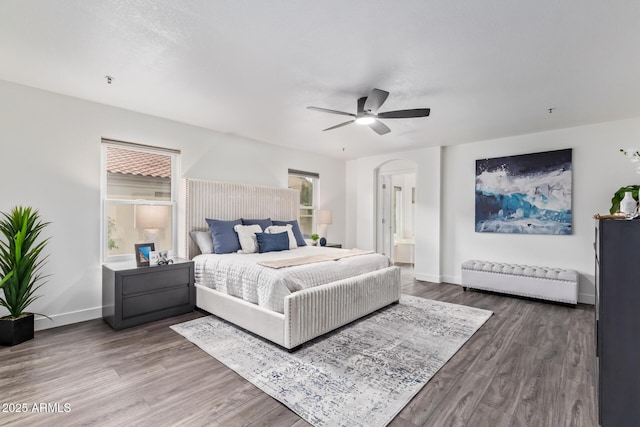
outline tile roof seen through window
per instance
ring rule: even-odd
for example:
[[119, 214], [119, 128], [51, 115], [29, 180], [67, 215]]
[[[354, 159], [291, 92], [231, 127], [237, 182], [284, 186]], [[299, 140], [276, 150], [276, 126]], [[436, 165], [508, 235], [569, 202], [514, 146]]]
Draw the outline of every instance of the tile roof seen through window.
[[169, 178], [171, 177], [171, 157], [167, 155], [148, 153], [113, 147], [107, 147], [107, 171], [113, 173]]

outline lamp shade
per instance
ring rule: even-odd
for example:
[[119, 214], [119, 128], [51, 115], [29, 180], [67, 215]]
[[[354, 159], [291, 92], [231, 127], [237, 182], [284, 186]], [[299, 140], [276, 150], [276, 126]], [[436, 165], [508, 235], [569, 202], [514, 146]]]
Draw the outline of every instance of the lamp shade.
[[167, 227], [168, 223], [169, 212], [170, 206], [154, 205], [136, 205], [135, 219], [136, 221], [135, 227], [142, 229], [162, 229]]
[[317, 210], [315, 211], [315, 215], [316, 223], [319, 224], [332, 224], [332, 211], [330, 210]]

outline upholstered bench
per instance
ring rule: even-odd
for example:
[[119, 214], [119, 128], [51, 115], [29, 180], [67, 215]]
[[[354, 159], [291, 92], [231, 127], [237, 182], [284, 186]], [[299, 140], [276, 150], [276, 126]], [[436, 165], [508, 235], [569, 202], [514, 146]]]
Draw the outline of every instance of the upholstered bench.
[[462, 263], [462, 283], [463, 289], [472, 288], [542, 299], [577, 305], [578, 285], [578, 275], [576, 271], [566, 269], [508, 264], [474, 260], [470, 260]]

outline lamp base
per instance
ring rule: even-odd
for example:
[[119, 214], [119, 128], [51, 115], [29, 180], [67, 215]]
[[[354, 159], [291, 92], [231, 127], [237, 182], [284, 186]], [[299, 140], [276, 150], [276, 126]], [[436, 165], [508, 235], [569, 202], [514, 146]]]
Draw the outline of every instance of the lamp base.
[[318, 232], [319, 236], [326, 239], [327, 235], [327, 224], [318, 224]]
[[159, 250], [159, 229], [144, 229], [143, 232], [143, 237], [144, 243], [153, 243], [154, 245], [154, 250]]

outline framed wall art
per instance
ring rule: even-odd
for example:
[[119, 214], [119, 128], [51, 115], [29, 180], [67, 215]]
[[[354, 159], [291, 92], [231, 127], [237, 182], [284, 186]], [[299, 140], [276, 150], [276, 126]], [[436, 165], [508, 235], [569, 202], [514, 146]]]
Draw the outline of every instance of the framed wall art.
[[551, 151], [487, 159], [476, 161], [475, 186], [475, 232], [572, 235], [572, 149]]

